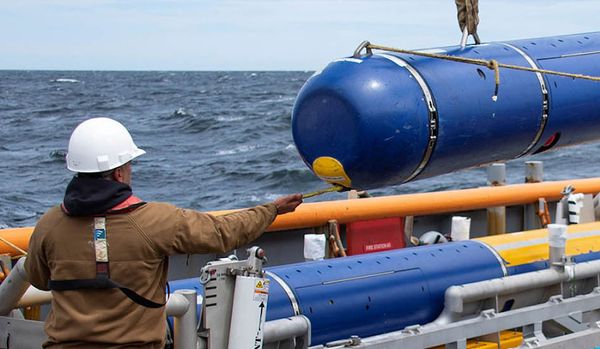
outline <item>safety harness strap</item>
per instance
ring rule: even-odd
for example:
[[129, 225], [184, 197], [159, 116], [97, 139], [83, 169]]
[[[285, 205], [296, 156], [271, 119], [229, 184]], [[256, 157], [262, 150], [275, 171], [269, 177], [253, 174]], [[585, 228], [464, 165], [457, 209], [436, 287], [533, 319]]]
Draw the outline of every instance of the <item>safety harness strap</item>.
[[110, 279], [108, 251], [108, 245], [106, 227], [106, 217], [94, 217], [94, 224], [93, 237], [96, 265], [96, 277], [92, 279], [53, 280], [50, 280], [48, 285], [50, 290], [60, 291], [86, 289], [118, 289], [134, 302], [140, 305], [150, 308], [160, 308], [167, 303], [156, 303], [140, 295], [133, 290], [122, 285]]
[[145, 307], [152, 308], [159, 308], [165, 305], [167, 303], [156, 303], [140, 295], [134, 291], [117, 283], [106, 277], [97, 277], [93, 279], [56, 280], [49, 280], [49, 289], [56, 291], [61, 291], [85, 289], [118, 289], [134, 302]]

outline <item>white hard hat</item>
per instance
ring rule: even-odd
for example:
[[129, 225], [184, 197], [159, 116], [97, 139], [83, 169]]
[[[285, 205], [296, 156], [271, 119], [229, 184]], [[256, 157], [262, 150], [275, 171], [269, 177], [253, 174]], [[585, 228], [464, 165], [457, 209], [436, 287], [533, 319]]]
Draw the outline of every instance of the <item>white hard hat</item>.
[[102, 117], [89, 119], [83, 122], [77, 126], [71, 135], [68, 148], [68, 152], [66, 157], [68, 169], [75, 172], [86, 173], [94, 173], [107, 171], [123, 165], [141, 155], [145, 154], [144, 150], [138, 148], [134, 143], [130, 134], [122, 124], [112, 119]]

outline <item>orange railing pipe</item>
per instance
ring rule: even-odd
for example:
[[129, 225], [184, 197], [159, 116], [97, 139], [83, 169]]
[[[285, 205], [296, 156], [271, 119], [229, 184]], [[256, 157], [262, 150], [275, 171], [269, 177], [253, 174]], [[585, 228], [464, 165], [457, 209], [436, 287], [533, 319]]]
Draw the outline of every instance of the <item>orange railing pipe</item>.
[[[600, 178], [583, 179], [524, 184], [509, 185], [496, 187], [484, 187], [469, 189], [379, 197], [373, 198], [306, 203], [298, 207], [295, 212], [279, 216], [267, 231], [290, 230], [325, 225], [330, 219], [335, 219], [340, 223], [346, 223], [354, 221], [403, 216], [416, 216], [456, 212], [480, 209], [497, 206], [508, 206], [532, 203], [543, 197], [550, 201], [561, 199], [561, 192], [565, 186], [570, 185], [574, 186], [577, 193], [600, 193]], [[33, 228], [0, 229], [0, 238], [5, 238], [21, 248], [26, 249]], [[0, 253], [17, 253], [14, 248], [8, 246], [0, 241]], [[209, 212], [216, 215], [222, 215], [236, 210]]]
[[22, 251], [26, 251], [28, 249], [29, 241], [31, 235], [33, 231], [33, 227], [23, 227], [21, 228], [16, 228], [0, 229], [0, 254], [8, 254], [12, 256], [17, 256], [22, 254]]
[[507, 206], [525, 204], [536, 202], [541, 196], [552, 202], [562, 197], [561, 192], [565, 186], [570, 185], [574, 186], [577, 193], [600, 193], [600, 178], [583, 179], [511, 185], [492, 187], [484, 187], [469, 189], [368, 198], [362, 199], [344, 200], [304, 204], [298, 207], [294, 213], [278, 216], [274, 223], [269, 227], [270, 231], [319, 226], [326, 224], [328, 220], [335, 219], [340, 223], [345, 223], [358, 220], [364, 220], [403, 216], [418, 216], [480, 209], [498, 206]]

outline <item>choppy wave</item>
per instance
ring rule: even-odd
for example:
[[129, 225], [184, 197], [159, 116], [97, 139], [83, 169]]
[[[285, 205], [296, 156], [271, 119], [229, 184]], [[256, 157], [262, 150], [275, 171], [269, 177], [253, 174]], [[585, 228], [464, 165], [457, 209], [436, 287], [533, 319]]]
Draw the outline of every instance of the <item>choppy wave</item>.
[[61, 163], [64, 163], [66, 159], [67, 152], [64, 150], [54, 150], [50, 152], [49, 157], [52, 161], [57, 161]]
[[232, 149], [227, 149], [219, 150], [215, 153], [220, 156], [237, 154], [240, 153], [244, 153], [252, 151], [257, 148], [256, 147], [255, 145], [243, 145], [235, 147]]
[[80, 83], [80, 81], [76, 79], [66, 78], [59, 78], [51, 80], [51, 82], [58, 83]]
[[165, 116], [161, 116], [160, 119], [167, 121], [166, 126], [167, 127], [175, 132], [196, 133], [203, 132], [214, 126], [218, 121], [214, 119], [203, 115], [198, 115], [190, 110], [185, 108], [180, 107], [171, 113]]
[[195, 115], [193, 112], [189, 111], [182, 107], [178, 108], [169, 116], [173, 118], [177, 118], [196, 117], [196, 113]]
[[32, 113], [41, 116], [46, 116], [46, 115], [50, 116], [54, 116], [63, 114], [71, 111], [71, 109], [65, 106], [50, 106], [50, 107], [43, 109], [37, 110], [33, 110]]
[[234, 122], [244, 120], [244, 117], [240, 116], [228, 116], [230, 117], [224, 116], [218, 116], [216, 120], [220, 122]]

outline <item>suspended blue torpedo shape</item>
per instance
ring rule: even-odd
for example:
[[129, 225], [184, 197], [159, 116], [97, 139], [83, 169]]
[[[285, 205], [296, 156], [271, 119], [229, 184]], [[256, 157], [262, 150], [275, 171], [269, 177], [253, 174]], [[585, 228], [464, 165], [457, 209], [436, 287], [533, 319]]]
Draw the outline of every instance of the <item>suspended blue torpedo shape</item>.
[[[408, 54], [374, 51], [354, 57], [335, 60], [308, 79], [300, 91], [293, 109], [292, 124], [294, 141], [302, 158], [315, 174], [328, 182], [354, 188], [367, 189], [399, 184], [413, 180], [430, 177], [496, 161], [503, 161], [564, 146], [600, 139], [600, 82], [501, 68], [498, 98], [493, 98], [495, 89], [494, 72], [486, 67]], [[501, 63], [600, 77], [600, 32], [592, 33], [491, 43], [462, 47], [456, 46], [422, 51], [456, 56], [489, 60], [494, 59]]]

